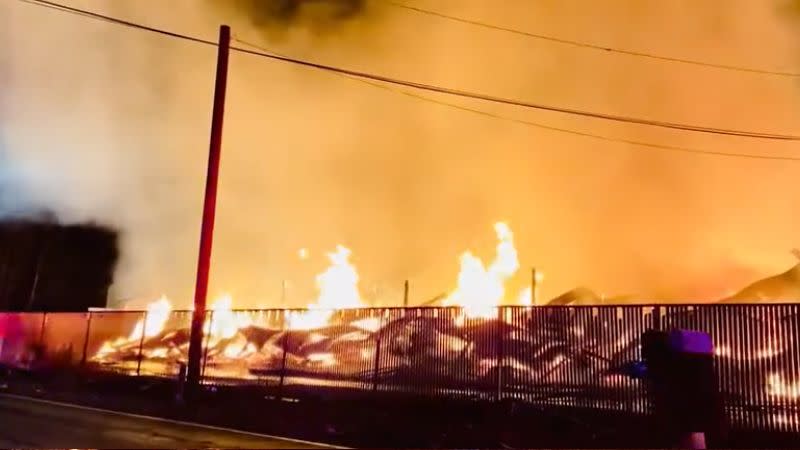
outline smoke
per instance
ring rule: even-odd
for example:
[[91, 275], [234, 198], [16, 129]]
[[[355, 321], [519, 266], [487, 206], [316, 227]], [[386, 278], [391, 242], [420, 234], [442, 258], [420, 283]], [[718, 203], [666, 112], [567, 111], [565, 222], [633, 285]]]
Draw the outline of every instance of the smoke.
[[[547, 274], [540, 293], [545, 299], [582, 284], [602, 293], [665, 299], [719, 294], [790, 266], [800, 223], [796, 179], [800, 164], [670, 153], [543, 130], [432, 104], [333, 75], [233, 52], [231, 63], [210, 293], [230, 292], [240, 306], [276, 306], [281, 295], [281, 280], [288, 280], [288, 303], [299, 307], [313, 299], [313, 279], [327, 264], [324, 254], [340, 243], [350, 248], [362, 282], [362, 293], [385, 304], [401, 302], [403, 279], [410, 279], [412, 304], [454, 288], [460, 255], [465, 249], [490, 259], [495, 244], [492, 223], [506, 220], [513, 230], [522, 268], [535, 266]], [[15, 2], [1, 3], [3, 88], [0, 100], [0, 212], [49, 209], [63, 222], [94, 221], [120, 230], [122, 251], [111, 296], [112, 305], [129, 298], [155, 298], [163, 292], [185, 306], [192, 296], [213, 87], [215, 49]], [[423, 16], [376, 1], [240, 2], [176, 0], [162, 4], [129, 0], [100, 3], [83, 0], [69, 4], [214, 40], [219, 23], [231, 24], [234, 36], [283, 54], [430, 83], [605, 112], [725, 127], [796, 133], [800, 115], [796, 80], [663, 62], [554, 44]], [[779, 0], [759, 2], [739, 0], [720, 5], [700, 2], [643, 3], [633, 0], [593, 3], [579, 1], [495, 2], [422, 0], [414, 5], [514, 28], [637, 51], [779, 70], [798, 70], [798, 25]], [[797, 145], [659, 130], [451, 99], [456, 103], [503, 115], [617, 137], [724, 151], [792, 155]], [[528, 283], [527, 270], [521, 270], [509, 292]], [[297, 258], [299, 248], [311, 249], [307, 260]]]
[[300, 27], [305, 27], [317, 33], [332, 33], [340, 29], [344, 21], [362, 15], [366, 12], [366, 0], [313, 0], [309, 1], [285, 0], [245, 0], [234, 3], [214, 1], [214, 6], [228, 8], [240, 11], [251, 19], [251, 24], [262, 31], [272, 31], [283, 32]]

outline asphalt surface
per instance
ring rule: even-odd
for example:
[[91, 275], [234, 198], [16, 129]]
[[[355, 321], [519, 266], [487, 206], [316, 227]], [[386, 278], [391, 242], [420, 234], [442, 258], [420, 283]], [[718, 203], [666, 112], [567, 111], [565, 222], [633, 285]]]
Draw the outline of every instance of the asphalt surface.
[[88, 409], [82, 407], [11, 396], [0, 394], [0, 448], [179, 448], [273, 448], [277, 449], [332, 448], [321, 444], [307, 443], [268, 436], [240, 432], [154, 418], [150, 418], [113, 412]]

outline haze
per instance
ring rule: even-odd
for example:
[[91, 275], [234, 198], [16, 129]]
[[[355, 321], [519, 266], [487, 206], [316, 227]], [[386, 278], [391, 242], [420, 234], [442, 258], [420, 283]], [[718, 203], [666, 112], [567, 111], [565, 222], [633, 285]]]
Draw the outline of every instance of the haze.
[[[659, 300], [710, 300], [794, 264], [791, 248], [800, 245], [799, 162], [728, 158], [668, 152], [549, 131], [441, 106], [337, 76], [233, 52], [231, 63], [210, 293], [230, 292], [239, 306], [279, 306], [281, 280], [289, 280], [288, 305], [303, 306], [314, 297], [314, 276], [326, 267], [325, 253], [342, 244], [350, 248], [361, 277], [362, 295], [378, 304], [399, 304], [404, 280], [410, 279], [412, 305], [454, 288], [460, 252], [470, 249], [490, 261], [495, 244], [493, 222], [504, 219], [513, 229], [522, 268], [509, 287], [511, 293], [528, 284], [532, 265], [546, 273], [541, 296], [552, 297], [579, 285], [601, 293]], [[120, 230], [122, 254], [109, 304], [168, 295], [180, 306], [192, 299], [212, 99], [215, 49], [13, 1], [0, 3], [0, 214], [9, 217], [50, 210], [64, 223], [94, 221]], [[712, 126], [800, 134], [800, 85], [797, 78], [753, 74], [645, 59], [561, 45], [424, 16], [372, 1], [350, 17], [334, 20], [315, 8], [278, 21], [249, 2], [173, 0], [62, 1], [66, 4], [214, 40], [220, 23], [231, 24], [235, 37], [279, 53], [400, 78], [593, 111]], [[520, 0], [497, 2], [485, 0], [416, 1], [413, 5], [526, 31], [631, 50], [731, 65], [800, 72], [800, 25], [791, 3], [781, 0], [640, 1]], [[620, 138], [710, 150], [800, 157], [798, 144], [660, 130], [435, 96], [439, 99], [506, 116]], [[300, 248], [308, 248], [308, 259], [298, 258]]]

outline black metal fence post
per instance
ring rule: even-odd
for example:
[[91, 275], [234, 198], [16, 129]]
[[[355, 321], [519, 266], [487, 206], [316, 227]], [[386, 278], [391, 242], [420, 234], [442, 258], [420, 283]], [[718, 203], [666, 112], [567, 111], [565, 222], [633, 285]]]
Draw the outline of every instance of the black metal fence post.
[[502, 400], [503, 388], [503, 380], [502, 373], [504, 365], [504, 342], [502, 330], [504, 308], [501, 306], [497, 306], [497, 322], [495, 328], [495, 333], [497, 353], [497, 384], [496, 401], [499, 402]]
[[147, 325], [148, 313], [149, 312], [145, 311], [143, 316], [141, 336], [138, 350], [137, 365], [136, 375], [139, 376], [143, 357], [143, 345], [146, 334]]
[[44, 348], [45, 344], [44, 342], [44, 338], [46, 326], [47, 312], [42, 313], [42, 319], [41, 323], [39, 339], [38, 338], [38, 343], [41, 348]]
[[662, 305], [657, 305], [653, 307], [652, 313], [653, 315], [652, 320], [652, 324], [653, 330], [660, 331], [662, 330], [662, 319], [661, 321]]
[[90, 332], [93, 313], [89, 312], [87, 316], [85, 332], [83, 347], [82, 352], [81, 364], [81, 368], [85, 367], [87, 361], [87, 357]]
[[278, 395], [279, 399], [283, 399], [283, 389], [285, 380], [286, 370], [286, 364], [288, 348], [288, 342], [290, 335], [290, 329], [288, 325], [291, 323], [291, 320], [286, 321], [287, 315], [292, 313], [290, 312], [284, 312], [284, 333], [282, 347], [282, 359], [280, 371], [279, 376]]
[[378, 329], [376, 332], [376, 341], [375, 358], [373, 374], [373, 385], [372, 389], [373, 393], [377, 392], [379, 380], [380, 355], [381, 345], [381, 332], [384, 325], [383, 320], [387, 310], [384, 310], [381, 315]]
[[203, 358], [201, 363], [201, 367], [200, 384], [203, 384], [205, 377], [205, 372], [207, 363], [211, 332], [213, 325], [214, 314], [214, 310], [206, 311], [206, 315], [209, 324], [207, 333], [204, 329], [205, 337], [203, 348]]

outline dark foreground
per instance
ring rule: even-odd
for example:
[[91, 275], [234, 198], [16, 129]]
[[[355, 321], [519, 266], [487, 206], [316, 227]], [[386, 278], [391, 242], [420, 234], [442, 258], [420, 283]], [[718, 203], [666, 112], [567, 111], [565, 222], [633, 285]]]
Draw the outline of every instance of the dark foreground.
[[[100, 413], [26, 400], [14, 402], [0, 394], [0, 448], [18, 447], [141, 448], [310, 448], [292, 439], [355, 448], [667, 448], [671, 445], [659, 436], [658, 429], [649, 417], [603, 411], [553, 407], [537, 408], [517, 402], [456, 401], [449, 399], [349, 393], [339, 390], [309, 392], [289, 386], [277, 390], [264, 386], [219, 386], [205, 390], [191, 408], [174, 403], [175, 384], [172, 380], [72, 372], [65, 370], [48, 373], [0, 372], [0, 393], [16, 395], [167, 419], [163, 421], [144, 420], [113, 413]], [[799, 436], [738, 430], [721, 430], [709, 436], [710, 448], [796, 448]], [[288, 438], [259, 438], [235, 431], [221, 432], [198, 425], [170, 423], [169, 419]]]
[[[320, 389], [313, 392], [286, 388], [276, 391], [262, 386], [207, 389], [190, 409], [174, 403], [175, 383], [166, 379], [152, 379], [63, 371], [36, 374], [13, 371], [0, 376], [0, 393], [17, 395], [90, 407], [195, 423], [352, 448], [542, 448], [628, 448], [652, 445], [653, 438], [642, 418], [615, 415], [608, 412], [583, 414], [573, 411], [532, 410], [514, 404], [407, 397], [403, 395], [370, 395], [333, 390], [321, 395]], [[72, 440], [72, 434], [64, 433], [70, 438], [57, 442], [61, 446], [130, 448], [130, 444], [94, 445]], [[190, 447], [193, 445], [164, 442], [163, 447]], [[256, 443], [256, 447], [275, 447], [273, 443]], [[226, 447], [244, 447], [248, 445], [235, 443]], [[212, 447], [198, 438], [203, 443], [194, 447]], [[47, 447], [46, 443], [36, 443], [35, 447]], [[4, 415], [0, 414], [0, 424], [5, 424]], [[145, 441], [137, 446], [153, 446]], [[68, 424], [61, 427], [71, 429], [74, 425]]]
[[38, 400], [0, 394], [0, 448], [56, 448], [63, 447], [96, 448], [326, 448], [321, 446], [266, 436], [260, 436], [187, 424], [88, 409]]

